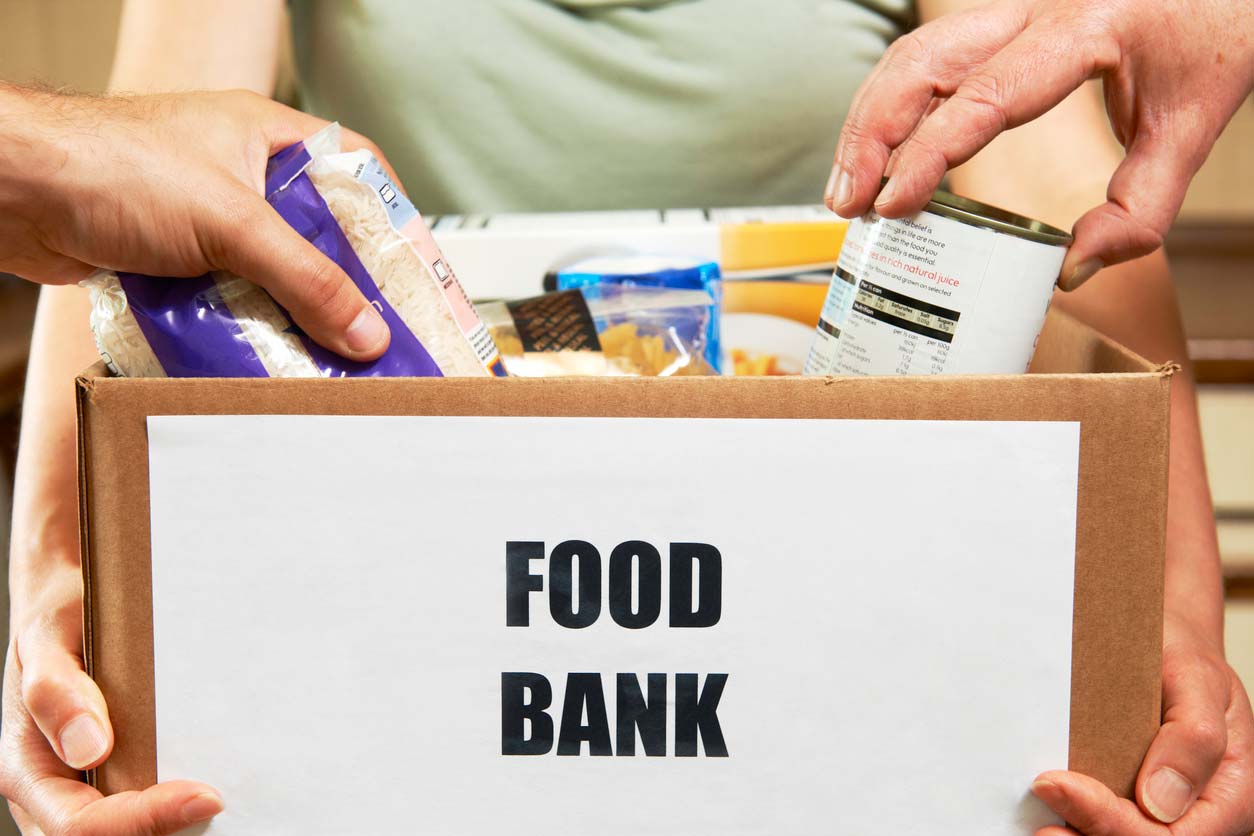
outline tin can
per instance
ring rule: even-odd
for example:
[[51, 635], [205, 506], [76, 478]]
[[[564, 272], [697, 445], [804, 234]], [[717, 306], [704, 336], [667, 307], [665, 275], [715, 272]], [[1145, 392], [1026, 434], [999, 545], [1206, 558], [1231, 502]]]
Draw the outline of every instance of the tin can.
[[1028, 367], [1071, 236], [1051, 226], [946, 192], [937, 192], [924, 210], [909, 219], [885, 219], [871, 212], [850, 223], [803, 372], [810, 375], [1022, 374]]

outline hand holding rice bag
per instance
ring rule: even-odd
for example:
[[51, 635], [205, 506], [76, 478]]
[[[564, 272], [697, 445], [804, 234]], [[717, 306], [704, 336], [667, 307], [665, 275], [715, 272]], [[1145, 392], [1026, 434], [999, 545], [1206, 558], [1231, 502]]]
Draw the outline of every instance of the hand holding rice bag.
[[366, 151], [339, 153], [338, 124], [273, 156], [267, 168], [266, 198], [287, 223], [342, 268], [382, 316], [392, 333], [391, 346], [378, 360], [362, 363], [346, 360], [311, 341], [264, 290], [238, 276], [216, 273], [189, 280], [100, 272], [83, 283], [92, 289], [92, 328], [102, 355], [115, 374], [134, 376], [486, 376], [506, 373], [491, 338], [413, 205], [396, 189], [379, 163]]
[[714, 299], [707, 290], [610, 285], [559, 291], [517, 301], [484, 305], [479, 309], [511, 375], [530, 377], [576, 375], [613, 376], [666, 376], [718, 374], [706, 359], [707, 337]]

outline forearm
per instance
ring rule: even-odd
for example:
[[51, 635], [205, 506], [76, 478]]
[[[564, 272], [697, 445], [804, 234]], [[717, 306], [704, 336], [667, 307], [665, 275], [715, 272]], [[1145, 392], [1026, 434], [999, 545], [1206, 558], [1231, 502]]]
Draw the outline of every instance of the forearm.
[[248, 89], [266, 96], [272, 95], [276, 76], [280, 42], [285, 20], [282, 0], [217, 0], [211, 4], [195, 0], [125, 0], [109, 89], [116, 91], [147, 92], [189, 90]]
[[[1177, 362], [1183, 367], [1172, 383], [1170, 466], [1165, 575], [1166, 613], [1218, 648], [1222, 646], [1222, 583], [1212, 506], [1205, 470], [1194, 387], [1176, 296], [1165, 255], [1161, 251], [1134, 261], [1106, 268], [1089, 284], [1069, 294], [1057, 293], [1055, 304], [1154, 362]], [[1118, 149], [1102, 124], [1101, 104], [1092, 89], [1080, 89], [1057, 108], [1030, 125], [1004, 134], [968, 164], [954, 171], [951, 179], [954, 190], [1067, 228], [1087, 209], [1104, 200], [1106, 182], [1119, 161]]]
[[39, 305], [28, 372], [15, 485], [13, 522], [10, 553], [11, 622], [15, 627], [25, 624], [39, 610], [76, 600], [81, 593], [81, 572], [79, 560], [74, 375], [98, 359], [88, 324], [88, 303], [86, 292], [74, 286], [43, 289]]
[[1089, 284], [1070, 294], [1057, 293], [1056, 304], [1154, 362], [1176, 361], [1183, 368], [1172, 380], [1169, 493], [1166, 537], [1165, 608], [1168, 616], [1190, 625], [1193, 631], [1216, 647], [1223, 647], [1223, 584], [1212, 504], [1205, 468], [1195, 390], [1177, 306], [1165, 256], [1161, 253], [1105, 269]]
[[31, 261], [39, 255], [40, 242], [32, 220], [33, 210], [56, 203], [59, 199], [53, 189], [57, 175], [66, 162], [69, 153], [53, 127], [62, 121], [58, 97], [48, 92], [7, 84], [0, 80], [0, 270], [24, 275]]

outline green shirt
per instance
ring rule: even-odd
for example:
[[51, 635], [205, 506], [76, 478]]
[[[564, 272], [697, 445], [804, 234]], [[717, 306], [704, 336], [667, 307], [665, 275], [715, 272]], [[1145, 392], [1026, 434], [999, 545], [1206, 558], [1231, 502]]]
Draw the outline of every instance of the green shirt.
[[889, 44], [908, 25], [908, 0], [387, 0], [292, 0], [292, 15], [302, 99], [309, 111], [367, 134], [382, 147], [420, 208], [427, 213], [579, 210], [819, 203], [840, 127], [855, 90]]

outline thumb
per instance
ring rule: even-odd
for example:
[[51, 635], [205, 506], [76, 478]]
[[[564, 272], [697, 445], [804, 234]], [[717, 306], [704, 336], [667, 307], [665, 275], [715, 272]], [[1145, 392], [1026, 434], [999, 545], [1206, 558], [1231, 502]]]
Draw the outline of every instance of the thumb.
[[1113, 175], [1108, 187], [1106, 203], [1089, 211], [1078, 220], [1073, 229], [1074, 240], [1061, 269], [1059, 285], [1065, 291], [1075, 290], [1102, 267], [1147, 255], [1160, 247], [1181, 206], [1189, 183], [1197, 168], [1195, 152], [1184, 143], [1164, 139], [1144, 138], [1134, 142], [1125, 158]]
[[348, 359], [363, 361], [378, 358], [391, 342], [389, 330], [378, 311], [370, 304], [342, 269], [290, 227], [276, 211], [259, 195], [242, 189], [237, 201], [240, 208], [230, 217], [221, 219], [210, 233], [212, 263], [214, 267], [242, 276], [267, 290], [291, 315], [294, 320], [314, 341]]
[[224, 806], [220, 796], [212, 787], [196, 782], [179, 780], [161, 783], [139, 791], [124, 792], [108, 796], [82, 807], [74, 816], [75, 832], [99, 834], [103, 836], [164, 836], [181, 831], [191, 825], [206, 821], [221, 812]]
[[73, 613], [66, 609], [45, 619], [38, 619], [19, 634], [15, 642], [15, 659], [20, 671], [22, 700], [35, 723], [63, 762], [76, 769], [89, 769], [103, 762], [113, 748], [113, 735], [105, 700], [97, 685], [84, 671], [78, 653], [81, 631], [67, 622]]
[[15, 793], [22, 815], [14, 817], [31, 820], [43, 828], [42, 832], [93, 834], [97, 836], [166, 836], [211, 818], [223, 810], [224, 805], [220, 795], [212, 787], [198, 782], [182, 780], [167, 781], [139, 791], [127, 791], [104, 797], [98, 791], [76, 779], [57, 776], [44, 776], [38, 780], [22, 783]]
[[1164, 658], [1164, 722], [1146, 754], [1137, 780], [1137, 796], [1143, 808], [1156, 819], [1165, 823], [1173, 822], [1184, 814], [1217, 770], [1228, 746], [1226, 714], [1231, 696], [1228, 678], [1219, 664], [1211, 664], [1200, 657], [1178, 658], [1168, 648]]
[[[1162, 836], [1164, 828], [1146, 819], [1131, 801], [1117, 797], [1111, 790], [1094, 778], [1076, 772], [1054, 771], [1041, 774], [1032, 785], [1031, 791], [1076, 831], [1087, 834], [1119, 834], [1123, 836]], [[1069, 834], [1073, 831], [1050, 828], [1041, 832]]]

